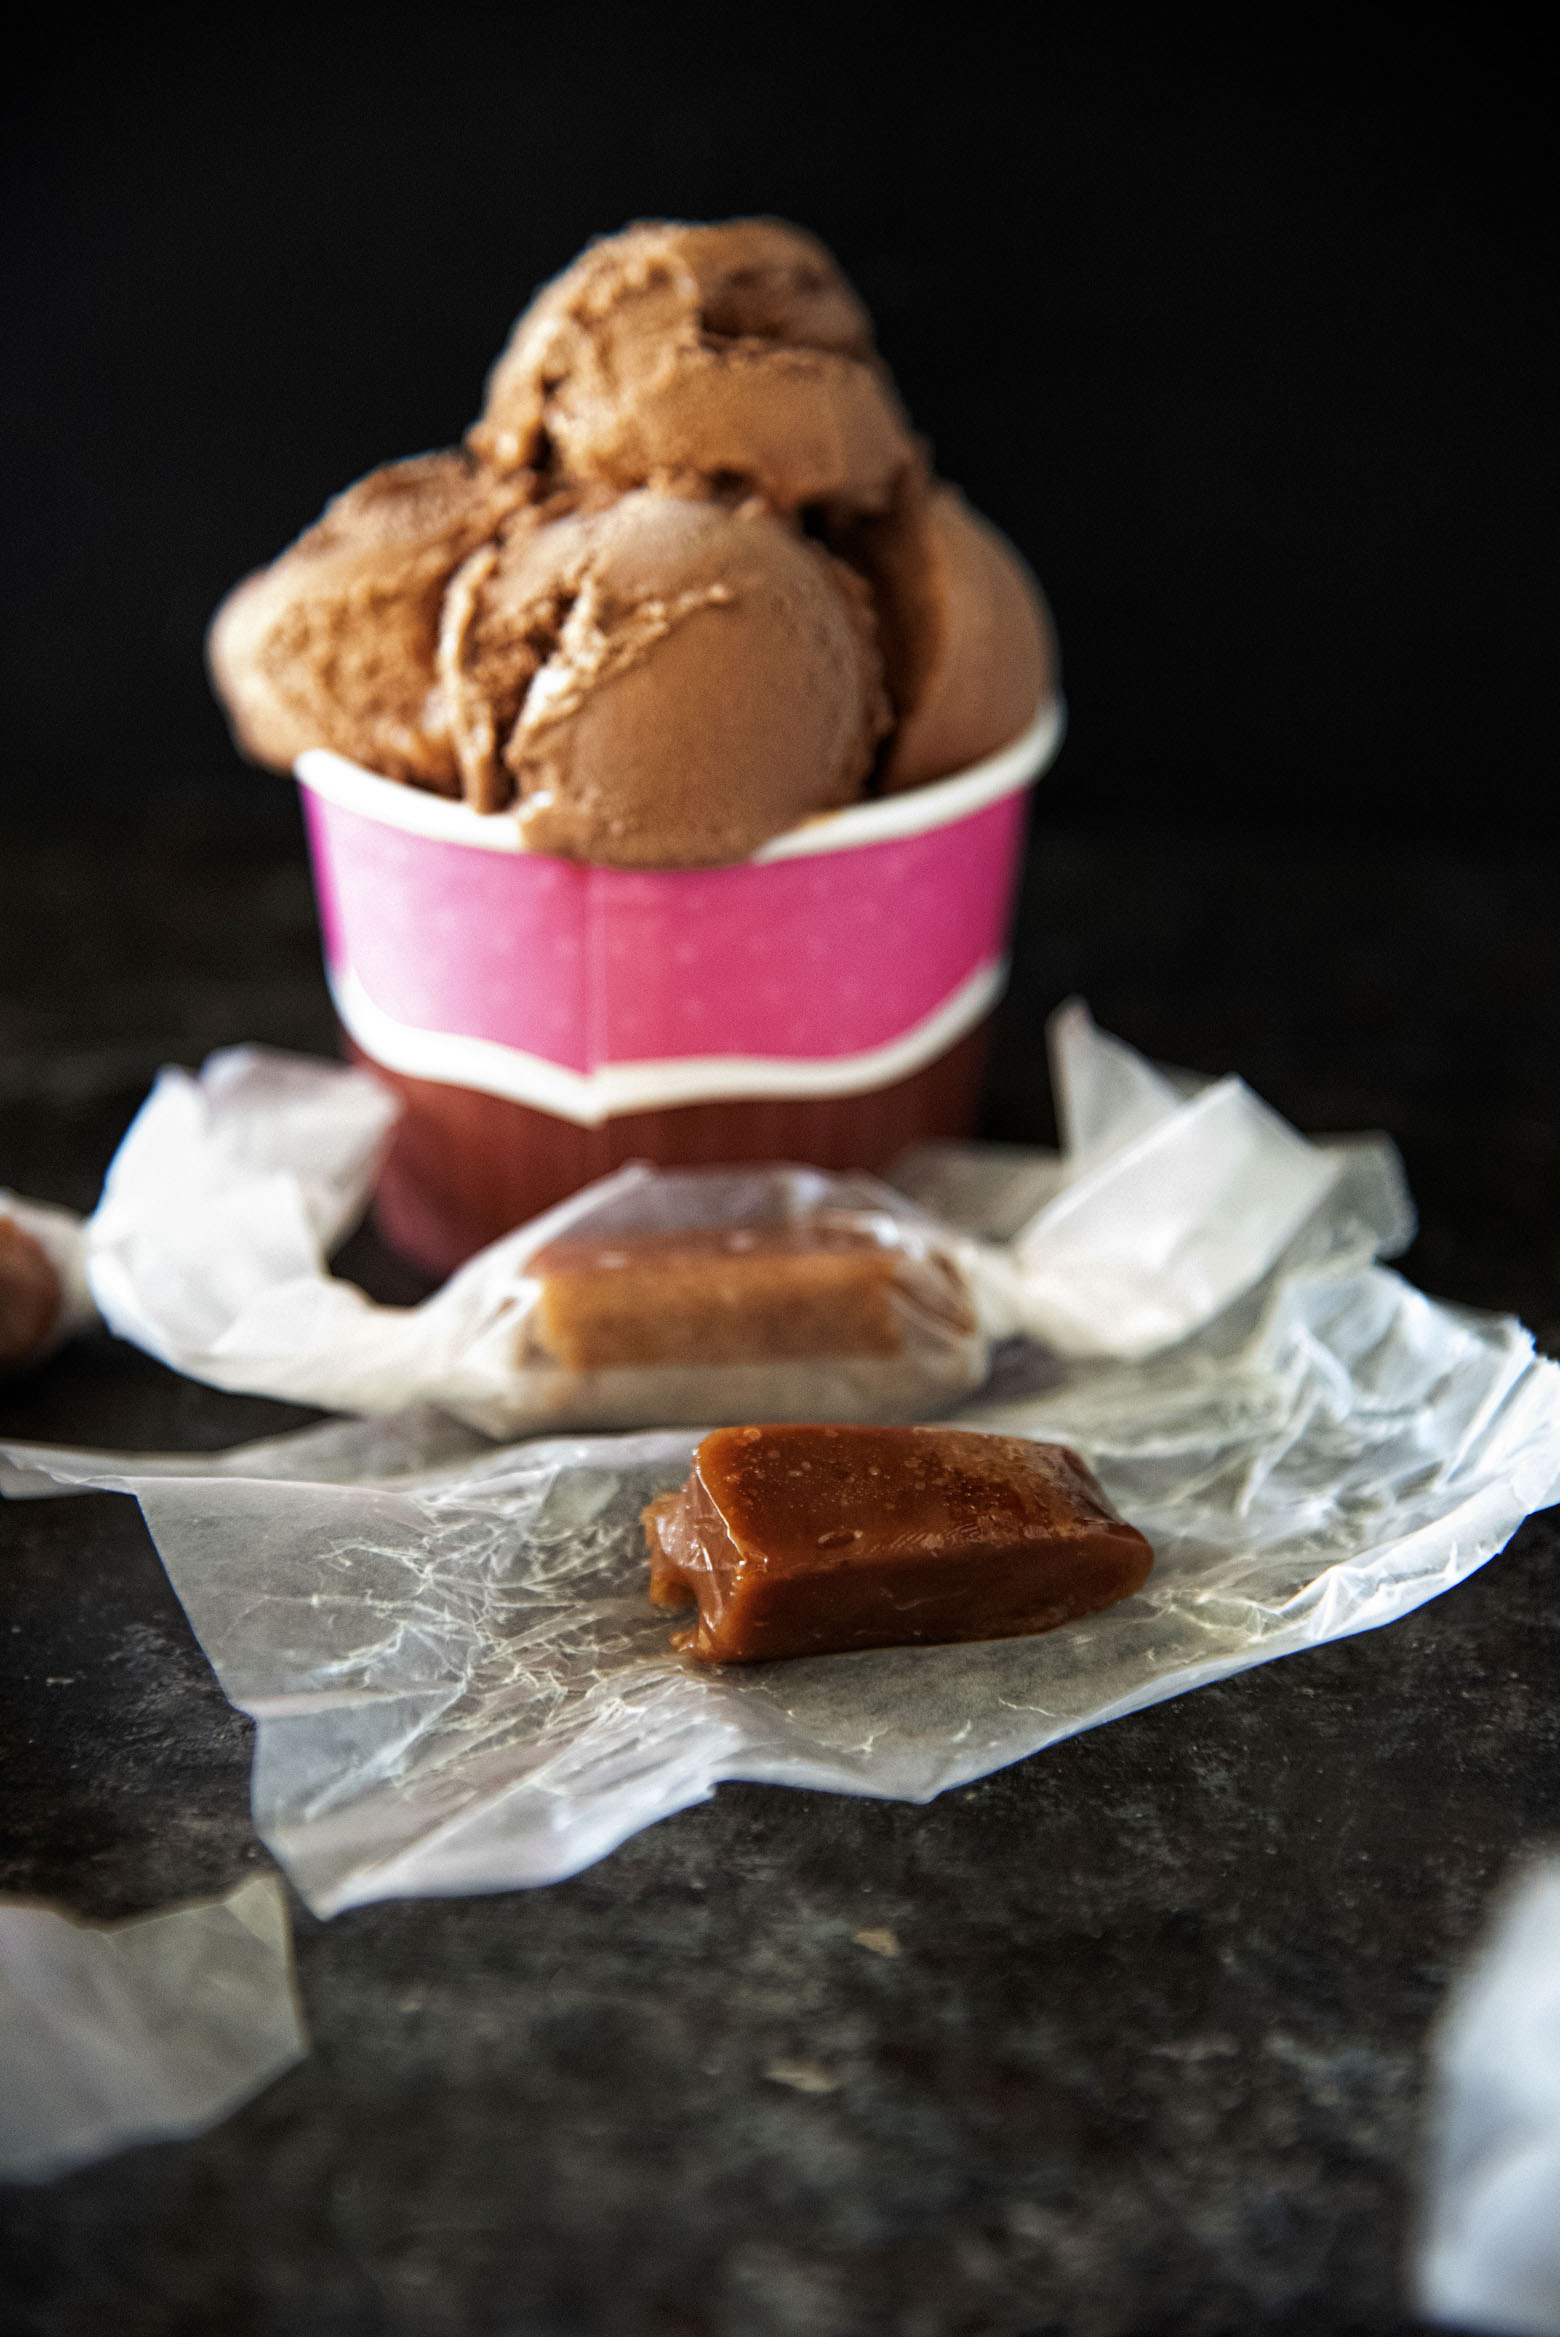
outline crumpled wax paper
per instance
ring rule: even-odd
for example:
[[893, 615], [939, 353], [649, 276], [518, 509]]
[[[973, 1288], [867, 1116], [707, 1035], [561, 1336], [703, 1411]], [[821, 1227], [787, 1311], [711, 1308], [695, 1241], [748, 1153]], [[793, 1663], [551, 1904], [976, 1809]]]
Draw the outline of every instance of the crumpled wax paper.
[[258, 1722], [253, 1794], [257, 1829], [318, 1914], [383, 1897], [543, 1884], [575, 1872], [642, 1827], [738, 1777], [922, 1801], [1091, 1726], [1269, 1659], [1392, 1620], [1460, 1581], [1503, 1546], [1525, 1514], [1560, 1495], [1560, 1374], [1515, 1322], [1436, 1305], [1369, 1259], [1391, 1191], [1369, 1145], [1336, 1167], [1326, 1198], [1261, 1280], [1176, 1351], [1132, 1366], [1010, 1350], [993, 1389], [961, 1421], [1074, 1444], [1157, 1551], [1154, 1572], [1137, 1598], [1042, 1637], [702, 1670], [670, 1652], [667, 1618], [648, 1607], [640, 1508], [684, 1477], [697, 1431], [553, 1440], [464, 1455], [431, 1441], [428, 1415], [315, 1429], [257, 1450], [159, 1463], [10, 1444], [6, 1489], [107, 1485], [136, 1494], [175, 1589], [228, 1695]]
[[1511, 1896], [1480, 1959], [1455, 1990], [1433, 2042], [1429, 2166], [1414, 2275], [1418, 2307], [1428, 2318], [1471, 2330], [1522, 2333], [1522, 2337], [1560, 2337], [1560, 1860], [1532, 1870]]
[[[184, 1373], [222, 1387], [366, 1414], [433, 1402], [500, 1436], [569, 1424], [568, 1393], [551, 1374], [520, 1369], [521, 1324], [535, 1293], [525, 1265], [534, 1248], [639, 1179], [654, 1223], [655, 1172], [632, 1168], [493, 1244], [418, 1308], [380, 1307], [326, 1269], [327, 1254], [363, 1207], [394, 1121], [395, 1101], [368, 1073], [260, 1049], [238, 1048], [212, 1056], [199, 1076], [165, 1070], [118, 1151], [85, 1236], [91, 1288], [110, 1327]], [[988, 1334], [1031, 1337], [1068, 1356], [1145, 1358], [1191, 1335], [1255, 1282], [1325, 1204], [1342, 1166], [1338, 1149], [1309, 1144], [1234, 1078], [1211, 1083], [1163, 1073], [1096, 1028], [1077, 1002], [1053, 1017], [1050, 1034], [1065, 1152], [1008, 1156], [991, 1147], [936, 1147], [907, 1163], [900, 1187], [952, 1228]], [[1404, 1224], [1377, 1223], [1377, 1242], [1406, 1239], [1412, 1224], [1387, 1145], [1376, 1145], [1381, 1207]], [[612, 1404], [590, 1412], [590, 1424], [629, 1426], [699, 1414]]]
[[[1051, 1029], [1065, 1150], [1058, 1156], [933, 1146], [903, 1165], [904, 1184], [961, 1233], [992, 1326], [1011, 1333], [965, 1423], [1073, 1443], [1156, 1548], [1155, 1572], [1137, 1599], [1041, 1638], [703, 1671], [670, 1653], [667, 1619], [648, 1607], [639, 1510], [684, 1476], [697, 1429], [489, 1448], [435, 1408], [325, 1426], [221, 1456], [139, 1457], [10, 1445], [0, 1479], [12, 1494], [99, 1485], [133, 1492], [223, 1687], [259, 1724], [253, 1791], [258, 1830], [321, 1914], [378, 1897], [544, 1883], [576, 1871], [636, 1830], [738, 1776], [922, 1800], [1094, 1724], [1275, 1656], [1392, 1620], [1465, 1577], [1560, 1491], [1560, 1375], [1516, 1323], [1435, 1305], [1374, 1261], [1406, 1244], [1414, 1222], [1395, 1152], [1379, 1137], [1310, 1146], [1240, 1086], [1155, 1069], [1069, 1007]], [[385, 1139], [385, 1101], [362, 1075], [242, 1049], [163, 1083], [122, 1147], [91, 1234], [93, 1283], [110, 1321], [203, 1377], [375, 1411], [448, 1390], [493, 1330], [497, 1300], [480, 1258], [422, 1310], [377, 1309], [322, 1268]]]
[[44, 2181], [134, 2143], [192, 2136], [218, 2123], [308, 2053], [294, 1982], [287, 1903], [277, 1876], [252, 1877], [228, 1895], [117, 1923], [90, 1925], [48, 1905], [0, 1898], [0, 2180]]
[[[1022, 1334], [1065, 1356], [1143, 1359], [1177, 1343], [1210, 1321], [1268, 1270], [1326, 1198], [1347, 1162], [1347, 1150], [1309, 1143], [1233, 1076], [1216, 1082], [1163, 1071], [1094, 1026], [1083, 1003], [1074, 1000], [1052, 1016], [1047, 1033], [1063, 1151], [1057, 1155], [972, 1144], [919, 1147], [895, 1171], [895, 1181], [928, 1211], [980, 1238], [974, 1268], [986, 1318], [993, 1331]], [[1375, 1140], [1379, 1252], [1407, 1245], [1414, 1223], [1392, 1147]]]

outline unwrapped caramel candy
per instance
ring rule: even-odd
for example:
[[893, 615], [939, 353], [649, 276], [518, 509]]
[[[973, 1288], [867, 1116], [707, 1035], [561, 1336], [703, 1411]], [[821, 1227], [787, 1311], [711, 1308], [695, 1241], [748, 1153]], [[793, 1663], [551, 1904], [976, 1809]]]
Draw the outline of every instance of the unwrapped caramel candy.
[[64, 1301], [60, 1276], [44, 1247], [9, 1215], [0, 1215], [0, 1374], [18, 1372], [43, 1359], [57, 1331]]
[[1069, 1448], [951, 1428], [785, 1425], [723, 1428], [701, 1440], [686, 1486], [655, 1501], [644, 1512], [654, 1604], [698, 1607], [698, 1620], [672, 1643], [702, 1662], [754, 1661], [895, 1645], [973, 1641], [1040, 1633], [1133, 1595], [1151, 1572], [1153, 1554], [1144, 1536], [1120, 1517], [1083, 1461]]
[[527, 1332], [533, 1351], [571, 1371], [656, 1366], [755, 1364], [814, 1358], [889, 1358], [899, 1356], [916, 1321], [945, 1337], [967, 1338], [976, 1328], [964, 1285], [952, 1263], [938, 1254], [918, 1258], [859, 1227], [814, 1219], [799, 1223], [560, 1238], [535, 1252], [525, 1268], [542, 1286]]

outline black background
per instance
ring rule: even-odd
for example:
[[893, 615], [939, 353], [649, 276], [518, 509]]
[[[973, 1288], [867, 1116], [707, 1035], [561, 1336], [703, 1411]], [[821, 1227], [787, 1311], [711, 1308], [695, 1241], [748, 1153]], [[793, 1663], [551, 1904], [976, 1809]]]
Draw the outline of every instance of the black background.
[[947, 472], [1014, 536], [1049, 588], [1061, 627], [1074, 729], [1044, 798], [1048, 822], [1224, 822], [1487, 841], [1550, 827], [1554, 337], [1538, 163], [1543, 73], [1496, 15], [1344, 22], [1255, 11], [1243, 30], [1166, 11], [1153, 21], [1035, 11], [1022, 41], [991, 11], [955, 11], [918, 36], [906, 13], [607, 9], [429, 17], [417, 31], [245, 16], [206, 34], [70, 34], [19, 93], [8, 144], [5, 436], [12, 453], [4, 782], [13, 805], [243, 781], [201, 672], [200, 636], [216, 600], [366, 467], [459, 436], [515, 311], [591, 235], [638, 215], [778, 211], [820, 231], [865, 293], [908, 403]]
[[[415, 38], [230, 11], [206, 40], [66, 21], [7, 127], [4, 431], [9, 463], [0, 873], [0, 1181], [84, 1209], [158, 1066], [248, 1038], [322, 1054], [335, 1043], [293, 791], [236, 761], [201, 673], [202, 628], [221, 593], [367, 466], [459, 434], [515, 310], [589, 235], [639, 214], [777, 210], [819, 230], [873, 303], [884, 348], [943, 467], [1020, 542], [1050, 590], [1063, 632], [1072, 732], [1045, 785], [982, 1123], [990, 1135], [1048, 1140], [1042, 1016], [1069, 989], [1149, 1055], [1244, 1076], [1302, 1130], [1390, 1129], [1422, 1216], [1405, 1271], [1436, 1296], [1516, 1311], [1560, 1352], [1560, 935], [1543, 841], [1552, 828], [1553, 270], [1539, 231], [1549, 78], [1498, 17], [1207, 17], [1032, 14], [1023, 48], [993, 12], [964, 9], [917, 42], [907, 13], [775, 11], [441, 12]], [[4, 2337], [387, 2336], [516, 2328], [552, 2337], [991, 2331], [991, 2337], [1408, 2337], [1405, 2261], [1422, 2168], [1426, 2034], [1501, 1885], [1560, 1807], [1553, 1519], [1423, 1613], [1135, 1715], [922, 1808], [736, 1784], [555, 1890], [387, 1905], [295, 1928], [312, 2058], [202, 2141], [142, 2149], [0, 2202]], [[247, 1722], [223, 1701], [128, 1501], [7, 1504], [0, 1698], [15, 1721], [0, 1887], [110, 1917], [227, 1886], [253, 1861]], [[0, 1394], [8, 1431], [113, 1449], [223, 1447], [299, 1416], [185, 1380], [99, 1334]], [[839, 2066], [839, 2091], [803, 2098], [763, 2078], [775, 2054]], [[339, 1264], [383, 1299], [412, 1293], [366, 1231]], [[862, 1923], [898, 1931], [892, 1960], [851, 1944]]]

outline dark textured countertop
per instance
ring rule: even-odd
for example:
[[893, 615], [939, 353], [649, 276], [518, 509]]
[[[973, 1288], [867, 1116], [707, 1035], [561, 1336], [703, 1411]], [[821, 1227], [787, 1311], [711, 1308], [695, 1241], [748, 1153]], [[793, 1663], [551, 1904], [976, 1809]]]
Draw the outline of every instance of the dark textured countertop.
[[[1085, 1736], [922, 1809], [738, 1784], [641, 1836], [568, 1885], [495, 1898], [384, 1904], [321, 1924], [293, 1906], [312, 2057], [203, 2141], [139, 2148], [43, 2189], [0, 2191], [0, 2331], [328, 2337], [509, 2331], [532, 2337], [1149, 2337], [1150, 2332], [1407, 2331], [1402, 2274], [1429, 2022], [1512, 1862], [1560, 1830], [1553, 1514], [1460, 1589], [1397, 1625], [1258, 1670]], [[1042, 1016], [1069, 990], [1149, 1054], [1245, 1077], [1307, 1132], [1383, 1126], [1401, 1142], [1424, 1224], [1405, 1270], [1435, 1295], [1520, 1312], [1550, 1348], [1560, 1341], [1560, 1243], [1555, 1230], [1560, 942], [1542, 867], [1378, 840], [1052, 831], [1039, 828], [990, 1087], [988, 1133], [1048, 1138]], [[333, 1044], [299, 835], [284, 790], [253, 788], [13, 821], [0, 877], [0, 1182], [84, 1208], [155, 1067], [246, 1038], [323, 1052]], [[218, 1691], [128, 1500], [96, 1496], [0, 1510], [0, 1654], [9, 1767], [0, 1886], [108, 1917], [222, 1889], [265, 1860], [248, 1825], [248, 1728]], [[0, 1396], [0, 1426], [28, 1435], [144, 1447], [219, 1447], [308, 1416], [195, 1387], [101, 1336]], [[362, 1234], [343, 1263], [384, 1298], [414, 1295], [412, 1279]], [[834, 2090], [801, 2093], [764, 2073], [796, 2059], [819, 2065]], [[860, 1930], [893, 1932], [896, 1956], [857, 1944]]]

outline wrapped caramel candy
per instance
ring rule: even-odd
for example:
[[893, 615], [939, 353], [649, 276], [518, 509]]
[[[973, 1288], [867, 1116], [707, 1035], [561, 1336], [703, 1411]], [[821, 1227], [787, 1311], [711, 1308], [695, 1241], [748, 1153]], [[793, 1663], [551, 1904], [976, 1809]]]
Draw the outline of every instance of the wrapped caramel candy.
[[988, 1358], [954, 1237], [875, 1180], [783, 1167], [620, 1173], [542, 1222], [543, 1239], [518, 1262], [516, 1365], [537, 1422], [606, 1427], [779, 1418], [904, 1420], [936, 1410], [981, 1383]]

